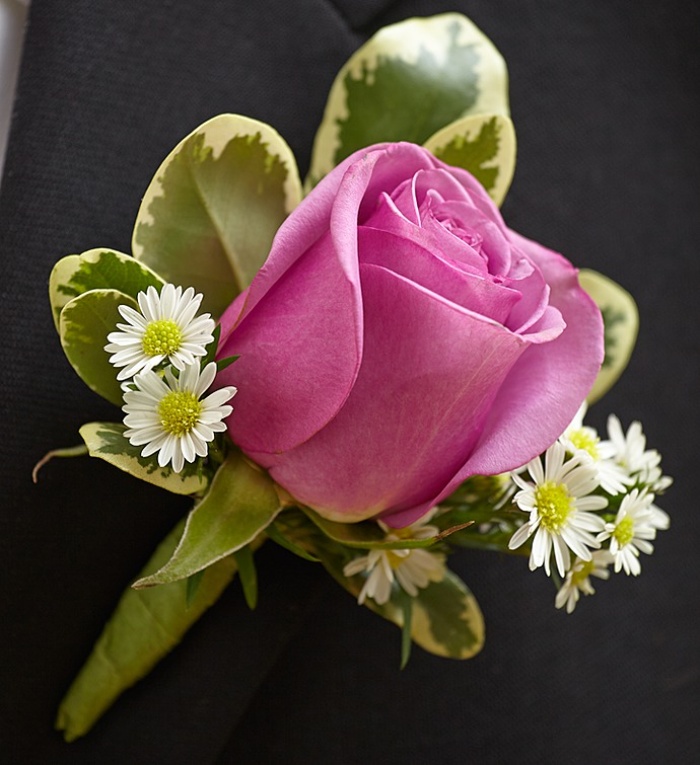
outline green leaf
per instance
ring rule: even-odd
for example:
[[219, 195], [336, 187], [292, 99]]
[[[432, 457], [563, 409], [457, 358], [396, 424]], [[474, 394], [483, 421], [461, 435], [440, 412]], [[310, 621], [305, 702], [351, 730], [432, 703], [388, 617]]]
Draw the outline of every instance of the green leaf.
[[300, 508], [314, 524], [329, 538], [348, 547], [364, 549], [401, 549], [424, 548], [432, 545], [442, 537], [437, 537], [422, 539], [403, 538], [398, 541], [386, 541], [386, 535], [375, 521], [369, 521], [354, 523], [344, 523], [336, 522], [325, 519], [309, 508]]
[[[419, 590], [418, 596], [412, 599], [411, 639], [426, 651], [441, 656], [463, 660], [473, 656], [482, 648], [484, 640], [483, 616], [476, 600], [463, 582], [448, 569], [440, 582], [432, 582], [427, 588]], [[364, 577], [360, 574], [350, 577], [345, 576], [343, 569], [356, 555], [354, 550], [338, 543], [323, 534], [317, 526], [298, 510], [285, 510], [276, 520], [276, 528], [293, 543], [300, 546], [318, 558], [332, 577], [357, 599], [364, 582]], [[401, 628], [404, 623], [404, 611], [395, 593], [388, 603], [380, 606], [368, 598], [364, 605]]]
[[238, 451], [232, 450], [217, 472], [206, 495], [189, 514], [182, 537], [170, 560], [156, 572], [135, 582], [133, 586], [137, 589], [165, 584], [185, 578], [235, 552], [254, 540], [270, 523], [280, 510], [279, 500], [272, 481], [263, 471], [249, 463]]
[[616, 382], [626, 367], [633, 351], [638, 332], [639, 318], [636, 303], [630, 294], [611, 279], [593, 270], [585, 269], [579, 272], [579, 280], [582, 287], [591, 297], [600, 309], [603, 316], [605, 333], [605, 355], [602, 367], [587, 399], [590, 405], [604, 395]]
[[110, 289], [117, 290], [135, 299], [139, 293], [152, 286], [159, 290], [163, 285], [163, 280], [152, 270], [129, 255], [103, 248], [89, 250], [79, 255], [70, 255], [61, 259], [53, 268], [49, 282], [49, 294], [53, 317], [58, 331], [60, 313], [65, 305], [75, 297], [92, 290], [101, 289]]
[[458, 120], [445, 127], [429, 138], [423, 145], [438, 158], [447, 164], [465, 169], [477, 178], [497, 205], [501, 206], [514, 175], [516, 152], [516, 139], [512, 121], [507, 117], [500, 115], [475, 115]]
[[[66, 741], [72, 741], [86, 733], [124, 690], [131, 686], [150, 671], [154, 665], [179, 643], [187, 631], [218, 598], [236, 573], [236, 562], [229, 556], [207, 569], [187, 607], [188, 581], [183, 581], [155, 589], [140, 591], [128, 588], [122, 596], [115, 611], [96, 643], [90, 656], [71, 686], [59, 707], [56, 728], [63, 731]], [[141, 576], [161, 567], [170, 557], [182, 532], [183, 524], [179, 523], [158, 548], [142, 572]]]
[[237, 115], [220, 115], [203, 124], [178, 144], [161, 165], [146, 192], [137, 216], [132, 245], [134, 256], [176, 285], [191, 286], [204, 295], [203, 309], [219, 317], [233, 299], [248, 285], [267, 257], [275, 233], [286, 216], [301, 200], [301, 187], [294, 157], [284, 140], [267, 124]]
[[123, 402], [123, 394], [117, 378], [117, 370], [109, 363], [109, 355], [104, 349], [109, 333], [116, 330], [117, 323], [123, 320], [117, 309], [121, 305], [127, 305], [138, 311], [138, 305], [134, 299], [117, 290], [100, 289], [86, 292], [74, 298], [62, 308], [59, 323], [59, 334], [64, 351], [69, 361], [79, 376], [91, 389], [117, 406], [121, 406]]
[[274, 521], [265, 529], [265, 534], [273, 541], [285, 549], [297, 556], [305, 560], [316, 563], [320, 562], [318, 558], [308, 552], [303, 548], [292, 541], [278, 530]]
[[233, 553], [238, 569], [244, 596], [248, 606], [252, 611], [256, 608], [258, 596], [257, 574], [252, 550], [250, 545], [246, 545]]
[[217, 372], [220, 372], [225, 369], [236, 361], [241, 357], [236, 355], [221, 359], [216, 362], [217, 366]]
[[427, 18], [411, 19], [383, 28], [355, 53], [340, 70], [332, 85], [322, 122], [316, 135], [307, 187], [313, 186], [337, 164], [356, 150], [378, 142], [408, 141], [421, 144], [440, 129], [462, 117], [473, 114], [508, 114], [507, 73], [505, 62], [492, 43], [470, 20], [457, 13], [448, 13]]
[[137, 478], [176, 494], [185, 495], [200, 494], [206, 490], [211, 479], [211, 469], [199, 458], [193, 463], [186, 463], [182, 472], [178, 473], [174, 472], [171, 467], [159, 467], [156, 455], [141, 457], [142, 447], [132, 446], [124, 435], [125, 427], [122, 423], [92, 422], [82, 426], [79, 431], [88, 449], [90, 456], [99, 458]]
[[400, 669], [403, 670], [408, 664], [410, 657], [412, 641], [411, 635], [412, 627], [412, 613], [413, 599], [407, 592], [402, 591], [396, 594], [396, 600], [402, 611], [402, 623], [401, 656]]

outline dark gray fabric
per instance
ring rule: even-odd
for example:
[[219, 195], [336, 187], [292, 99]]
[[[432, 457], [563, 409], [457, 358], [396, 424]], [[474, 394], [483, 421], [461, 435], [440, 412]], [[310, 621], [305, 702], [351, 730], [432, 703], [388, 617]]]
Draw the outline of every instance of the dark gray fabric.
[[[34, 0], [0, 202], [0, 281], [2, 313], [0, 557], [3, 561], [1, 747], [13, 763], [467, 763], [696, 763], [700, 668], [699, 524], [696, 497], [699, 359], [697, 290], [700, 194], [698, 89], [700, 13], [696, 2], [557, 2], [389, 0], [379, 3], [344, 0], [257, 0], [253, 3]], [[661, 503], [674, 519], [637, 580], [618, 575], [569, 617], [553, 610], [553, 588], [542, 573], [529, 574], [523, 560], [465, 553], [453, 560], [483, 605], [488, 642], [482, 655], [466, 664], [439, 660], [415, 650], [409, 668], [399, 673], [398, 632], [352, 601], [315, 567], [272, 547], [260, 552], [260, 610], [249, 614], [235, 585], [151, 677], [127, 694], [86, 739], [67, 747], [51, 729], [55, 707], [125, 586], [187, 505], [88, 459], [51, 463], [35, 487], [28, 478], [34, 461], [48, 449], [78, 442], [77, 427], [88, 419], [113, 418], [113, 409], [83, 387], [65, 362], [52, 326], [46, 296], [47, 273], [60, 256], [103, 244], [126, 251], [140, 197], [161, 159], [182, 136], [214, 113], [239, 112], [270, 122], [289, 141], [304, 172], [332, 76], [356, 47], [384, 23], [454, 9], [466, 13], [493, 39], [508, 61], [520, 160], [503, 215], [512, 227], [619, 281], [637, 297], [642, 317], [639, 345], [624, 379], [591, 413], [598, 426], [612, 410], [627, 424], [638, 417], [677, 483]]]

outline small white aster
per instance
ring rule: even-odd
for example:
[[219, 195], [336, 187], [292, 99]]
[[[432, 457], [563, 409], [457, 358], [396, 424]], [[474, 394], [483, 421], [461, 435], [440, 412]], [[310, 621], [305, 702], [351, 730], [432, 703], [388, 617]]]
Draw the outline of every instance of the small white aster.
[[595, 465], [600, 485], [603, 490], [612, 495], [627, 491], [628, 485], [633, 482], [626, 470], [613, 459], [616, 454], [616, 447], [609, 441], [601, 441], [596, 430], [583, 424], [584, 417], [588, 407], [584, 401], [576, 415], [559, 439], [570, 453], [574, 454], [578, 452], [591, 461]]
[[[418, 589], [427, 587], [431, 582], [443, 580], [445, 573], [445, 554], [421, 548], [408, 549], [372, 549], [366, 554], [354, 559], [344, 567], [344, 575], [350, 577], [364, 572], [368, 575], [358, 597], [358, 603], [362, 605], [369, 596], [380, 606], [389, 601], [395, 581], [409, 596], [415, 597], [418, 593]], [[433, 515], [434, 510], [415, 524], [401, 529], [391, 529], [380, 521], [378, 523], [386, 535], [386, 541], [397, 542], [403, 539], [427, 539], [435, 536], [440, 532], [437, 527], [425, 523]]]
[[208, 313], [195, 318], [203, 296], [195, 293], [192, 286], [184, 290], [171, 284], [165, 284], [160, 293], [151, 285], [146, 292], [140, 292], [137, 297], [140, 313], [129, 306], [121, 305], [118, 309], [126, 324], [116, 324], [120, 331], [109, 333], [105, 351], [112, 354], [109, 360], [116, 367], [122, 367], [117, 376], [117, 380], [125, 380], [142, 371], [152, 369], [166, 359], [179, 371], [195, 363], [196, 359], [206, 355], [206, 346], [213, 341], [214, 321]]
[[602, 443], [613, 447], [613, 459], [632, 476], [644, 483], [648, 484], [653, 491], [661, 491], [669, 487], [673, 479], [662, 475], [660, 468], [661, 455], [656, 449], [646, 450], [646, 439], [639, 421], [633, 421], [624, 434], [620, 421], [616, 416], [611, 414], [608, 419], [607, 425], [609, 440]]
[[546, 450], [544, 468], [540, 456], [534, 459], [526, 466], [532, 482], [526, 481], [521, 475], [513, 474], [512, 479], [521, 488], [514, 498], [515, 504], [522, 510], [530, 514], [530, 519], [514, 533], [509, 542], [509, 549], [516, 549], [535, 533], [528, 565], [532, 571], [543, 565], [549, 576], [552, 548], [558, 570], [562, 577], [571, 566], [570, 549], [585, 561], [591, 560], [591, 548], [597, 549], [601, 546], [593, 534], [604, 530], [604, 520], [590, 511], [603, 509], [609, 503], [605, 497], [591, 494], [599, 485], [595, 467], [577, 454], [566, 461], [566, 449], [560, 442], [556, 442]]
[[214, 439], [215, 433], [225, 431], [226, 427], [223, 421], [234, 410], [226, 403], [238, 392], [234, 386], [224, 387], [211, 393], [202, 400], [203, 395], [213, 382], [216, 374], [216, 365], [213, 361], [201, 370], [199, 364], [188, 365], [177, 379], [170, 368], [166, 370], [164, 379], [150, 369], [134, 377], [135, 390], [129, 390], [124, 393], [125, 404], [122, 409], [126, 414], [124, 422], [128, 429], [123, 433], [133, 446], [144, 446], [141, 455], [146, 457], [158, 452], [158, 463], [162, 468], [172, 462], [172, 469], [178, 473], [183, 469], [185, 461], [193, 462], [196, 456], [203, 457], [208, 454], [208, 443]]
[[617, 574], [623, 568], [626, 574], [637, 576], [640, 572], [639, 553], [652, 554], [653, 546], [650, 541], [656, 537], [657, 528], [654, 524], [651, 509], [654, 495], [634, 489], [623, 498], [614, 522], [605, 524], [605, 529], [597, 536], [600, 542], [610, 539], [610, 551], [614, 558], [614, 569]]
[[590, 580], [591, 576], [604, 580], [608, 579], [610, 575], [608, 567], [613, 561], [613, 557], [608, 550], [598, 550], [593, 552], [589, 562], [577, 557], [572, 567], [568, 572], [564, 581], [555, 598], [555, 608], [560, 609], [566, 606], [567, 613], [573, 613], [581, 593], [585, 595], [593, 595], [595, 591]]

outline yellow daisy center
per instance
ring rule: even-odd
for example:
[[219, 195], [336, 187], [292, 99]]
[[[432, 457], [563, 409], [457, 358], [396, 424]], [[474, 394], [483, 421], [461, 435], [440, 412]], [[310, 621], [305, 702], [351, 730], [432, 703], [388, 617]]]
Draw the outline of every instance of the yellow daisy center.
[[161, 319], [149, 323], [144, 333], [142, 340], [142, 349], [145, 355], [149, 356], [166, 355], [170, 355], [178, 350], [182, 342], [182, 331], [175, 321], [171, 319]]
[[592, 435], [585, 429], [579, 429], [570, 434], [569, 439], [574, 446], [578, 449], [584, 450], [595, 460], [599, 460], [599, 454], [597, 446], [600, 439]]
[[614, 538], [618, 541], [620, 547], [623, 547], [633, 540], [634, 536], [634, 522], [631, 517], [627, 516], [618, 523], [613, 533]]
[[565, 485], [547, 481], [537, 487], [535, 493], [535, 502], [541, 522], [541, 526], [550, 532], [557, 533], [565, 523], [573, 506], [572, 498]]
[[196, 396], [191, 391], [171, 391], [162, 398], [158, 406], [158, 414], [164, 430], [170, 434], [180, 436], [190, 432], [197, 423], [202, 411], [202, 405]]

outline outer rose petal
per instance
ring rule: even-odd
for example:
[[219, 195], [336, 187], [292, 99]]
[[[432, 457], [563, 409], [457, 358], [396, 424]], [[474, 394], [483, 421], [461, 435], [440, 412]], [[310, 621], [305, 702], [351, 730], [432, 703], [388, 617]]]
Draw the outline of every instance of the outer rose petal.
[[540, 345], [531, 345], [514, 366], [497, 394], [480, 438], [471, 455], [460, 470], [432, 500], [422, 505], [385, 516], [383, 520], [395, 527], [409, 525], [452, 492], [469, 477], [480, 474], [491, 475], [520, 467], [553, 443], [564, 431], [592, 386], [602, 363], [604, 351], [602, 319], [598, 308], [578, 284], [577, 271], [564, 257], [511, 231], [512, 241], [528, 255], [542, 271], [551, 289], [550, 304], [558, 308], [568, 326], [556, 340]]
[[436, 496], [472, 452], [499, 386], [528, 345], [526, 341], [493, 322], [477, 317], [380, 266], [361, 266], [366, 330], [363, 365], [348, 400], [335, 418], [312, 439], [283, 455], [250, 454], [252, 458], [269, 468], [273, 478], [297, 499], [316, 508], [326, 517], [349, 521], [372, 517], [393, 508], [413, 508]]

